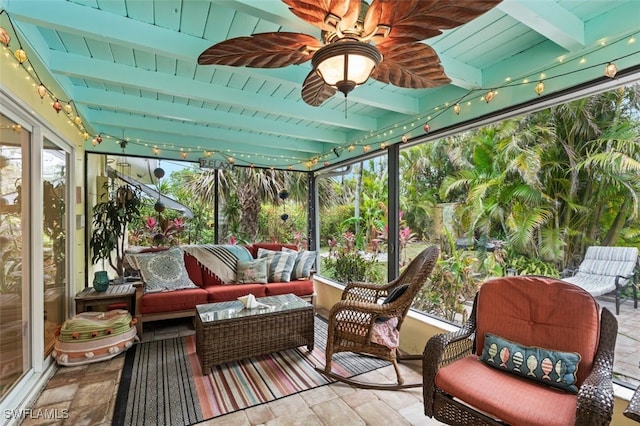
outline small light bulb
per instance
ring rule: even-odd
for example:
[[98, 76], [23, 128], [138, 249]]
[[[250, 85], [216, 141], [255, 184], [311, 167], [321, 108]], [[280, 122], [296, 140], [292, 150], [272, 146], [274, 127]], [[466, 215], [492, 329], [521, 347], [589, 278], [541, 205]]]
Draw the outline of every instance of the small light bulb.
[[16, 59], [20, 64], [24, 63], [27, 59], [27, 55], [25, 51], [19, 48], [14, 52], [14, 56]]
[[615, 64], [609, 62], [605, 68], [605, 72], [604, 73], [607, 77], [612, 78], [614, 78], [616, 75], [618, 71], [618, 70]]
[[494, 97], [494, 93], [493, 91], [489, 91], [484, 97], [485, 102], [487, 103], [491, 102]]
[[37, 89], [37, 92], [41, 99], [43, 99], [45, 95], [46, 97], [47, 91], [46, 87], [42, 84], [40, 84]]

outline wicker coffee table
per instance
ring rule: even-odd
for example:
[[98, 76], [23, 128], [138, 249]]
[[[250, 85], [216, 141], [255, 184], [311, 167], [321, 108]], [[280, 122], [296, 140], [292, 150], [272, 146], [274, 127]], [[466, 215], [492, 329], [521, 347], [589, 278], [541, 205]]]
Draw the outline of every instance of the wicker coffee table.
[[306, 345], [309, 351], [314, 349], [314, 310], [311, 304], [292, 294], [285, 295], [257, 298], [258, 302], [268, 305], [268, 308], [244, 309], [242, 303], [238, 300], [196, 306], [195, 326], [196, 330], [196, 350], [201, 363], [203, 374], [206, 374], [211, 366]]

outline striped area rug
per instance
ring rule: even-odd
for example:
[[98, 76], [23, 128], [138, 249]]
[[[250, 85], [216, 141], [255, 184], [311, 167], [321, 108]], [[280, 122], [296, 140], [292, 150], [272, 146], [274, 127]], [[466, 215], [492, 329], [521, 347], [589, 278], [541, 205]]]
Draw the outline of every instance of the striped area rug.
[[[324, 350], [326, 345], [327, 323], [323, 318], [315, 317], [315, 348], [310, 354], [304, 347], [215, 366], [203, 375], [195, 349], [195, 336], [136, 344], [127, 354], [117, 397], [113, 420], [113, 425], [188, 425], [312, 389], [332, 382], [315, 370], [316, 365], [320, 367], [325, 365]], [[334, 372], [350, 377], [388, 365], [388, 363], [377, 359], [346, 353], [334, 355], [332, 366]]]

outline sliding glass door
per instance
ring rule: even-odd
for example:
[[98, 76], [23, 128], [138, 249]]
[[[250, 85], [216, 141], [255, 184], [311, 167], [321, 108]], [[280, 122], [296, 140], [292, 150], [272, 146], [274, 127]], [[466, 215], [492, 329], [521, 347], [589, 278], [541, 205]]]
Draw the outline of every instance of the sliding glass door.
[[0, 400], [13, 388], [30, 366], [30, 303], [28, 254], [26, 250], [28, 246], [28, 196], [25, 197], [24, 184], [27, 179], [25, 163], [28, 159], [27, 151], [30, 143], [31, 134], [6, 116], [0, 114]]
[[45, 358], [51, 351], [55, 340], [55, 330], [60, 327], [66, 318], [67, 270], [67, 210], [68, 176], [68, 154], [49, 140], [45, 139], [42, 154], [42, 175], [43, 237], [42, 241], [43, 255], [43, 272], [44, 310], [43, 314], [44, 324], [44, 354]]

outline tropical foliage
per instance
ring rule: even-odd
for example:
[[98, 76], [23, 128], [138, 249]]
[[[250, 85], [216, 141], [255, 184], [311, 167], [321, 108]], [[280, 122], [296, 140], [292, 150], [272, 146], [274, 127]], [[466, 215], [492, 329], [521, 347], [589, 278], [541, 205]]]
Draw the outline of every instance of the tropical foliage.
[[[401, 263], [409, 262], [413, 246], [440, 243], [444, 253], [434, 273], [431, 289], [420, 297], [419, 307], [450, 319], [464, 315], [463, 308], [478, 284], [487, 277], [511, 273], [530, 273], [557, 276], [562, 269], [576, 266], [589, 245], [640, 245], [640, 223], [638, 219], [640, 186], [639, 87], [633, 86], [611, 91], [400, 150], [400, 181], [399, 194]], [[186, 171], [171, 177], [170, 185], [177, 198], [195, 211], [196, 217], [184, 224], [188, 242], [211, 242], [217, 188], [221, 230], [220, 241], [302, 241], [307, 233], [308, 174], [304, 173], [233, 167], [227, 170]], [[321, 273], [344, 282], [359, 280], [383, 281], [386, 246], [388, 242], [388, 171], [386, 157], [383, 152], [378, 156], [316, 178], [319, 207], [320, 244], [326, 258], [321, 264]], [[470, 252], [456, 248], [457, 237], [479, 242], [480, 250]], [[454, 216], [442, 218], [443, 205], [456, 205]], [[290, 194], [287, 200], [279, 199], [277, 194], [285, 188]]]

